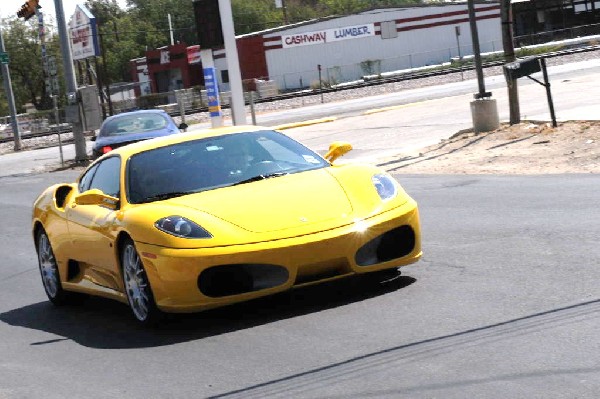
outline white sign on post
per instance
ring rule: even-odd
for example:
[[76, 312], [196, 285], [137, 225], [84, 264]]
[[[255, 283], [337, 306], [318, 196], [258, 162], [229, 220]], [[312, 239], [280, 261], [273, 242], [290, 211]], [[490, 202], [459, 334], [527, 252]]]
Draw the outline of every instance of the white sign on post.
[[100, 51], [98, 41], [98, 34], [97, 30], [96, 19], [86, 7], [82, 5], [76, 5], [75, 14], [71, 17], [70, 24], [70, 31], [72, 51], [72, 56], [74, 60], [86, 59], [86, 58], [100, 55]]

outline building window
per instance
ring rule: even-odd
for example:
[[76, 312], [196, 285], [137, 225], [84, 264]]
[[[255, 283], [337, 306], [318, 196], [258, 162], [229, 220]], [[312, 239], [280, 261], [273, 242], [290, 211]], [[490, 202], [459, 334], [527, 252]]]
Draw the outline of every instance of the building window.
[[228, 70], [222, 70], [221, 73], [221, 80], [223, 84], [229, 83], [229, 77]]

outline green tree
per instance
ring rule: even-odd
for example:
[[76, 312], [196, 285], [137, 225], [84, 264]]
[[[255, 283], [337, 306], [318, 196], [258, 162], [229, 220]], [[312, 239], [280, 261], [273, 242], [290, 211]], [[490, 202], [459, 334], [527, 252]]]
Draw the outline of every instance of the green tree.
[[[33, 104], [37, 110], [51, 109], [52, 105], [51, 97], [46, 91], [41, 50], [41, 45], [38, 32], [37, 21], [32, 20], [25, 22], [15, 18], [4, 19], [2, 26], [7, 27], [2, 31], [6, 50], [10, 57], [9, 65], [16, 105], [19, 113], [24, 111], [24, 104], [29, 103]], [[53, 56], [60, 64], [60, 51], [58, 37], [52, 33], [52, 25], [47, 25], [45, 40], [47, 56]], [[62, 76], [62, 72], [59, 68], [59, 75]]]
[[279, 26], [283, 24], [283, 15], [281, 11], [276, 9], [273, 0], [256, 0], [252, 1], [242, 0], [232, 0], [232, 10], [234, 17], [234, 25], [236, 34], [244, 34], [252, 32], [259, 31]]
[[100, 39], [102, 56], [99, 60], [100, 71], [96, 71], [109, 82], [131, 81], [130, 60], [141, 57], [147, 48], [155, 48], [166, 44], [164, 32], [158, 31], [149, 21], [139, 17], [135, 10], [121, 10], [115, 0], [90, 0], [86, 4], [96, 19]]
[[174, 41], [189, 44], [187, 45], [196, 44], [198, 40], [195, 25], [195, 21], [193, 9], [193, 2], [190, 0], [128, 0], [129, 8], [127, 12], [133, 19], [136, 23], [144, 22], [149, 24], [156, 33], [157, 37], [161, 38], [162, 45], [166, 45], [170, 43], [168, 18], [169, 13], [171, 15], [174, 37]]

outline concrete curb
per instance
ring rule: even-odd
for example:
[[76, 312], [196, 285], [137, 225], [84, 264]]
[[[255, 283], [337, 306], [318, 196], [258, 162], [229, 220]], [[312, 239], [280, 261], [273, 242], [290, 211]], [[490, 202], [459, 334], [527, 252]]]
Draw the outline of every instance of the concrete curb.
[[333, 122], [337, 120], [339, 118], [335, 117], [327, 117], [329, 118], [324, 118], [304, 121], [285, 124], [279, 125], [274, 127], [275, 130], [283, 130], [313, 125], [322, 123]]
[[363, 112], [362, 115], [370, 115], [383, 112], [405, 108], [418, 105], [422, 103], [423, 102], [418, 102], [414, 103], [411, 103], [405, 104], [386, 107], [375, 109], [368, 110]]

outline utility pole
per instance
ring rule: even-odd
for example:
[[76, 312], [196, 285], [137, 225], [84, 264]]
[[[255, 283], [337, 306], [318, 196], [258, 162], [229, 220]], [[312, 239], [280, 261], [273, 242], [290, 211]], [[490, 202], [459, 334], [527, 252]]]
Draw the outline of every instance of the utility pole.
[[277, 8], [281, 8], [283, 13], [284, 20], [284, 24], [287, 25], [289, 24], [289, 20], [287, 12], [286, 1], [287, 0], [275, 0], [275, 7]]
[[287, 11], [286, 0], [282, 0], [282, 10], [283, 12], [285, 25], [289, 25], [289, 19]]
[[[514, 62], [516, 58], [514, 50], [513, 33], [512, 9], [511, 0], [502, 0], [501, 7], [501, 15], [502, 33], [504, 53], [505, 62], [508, 63]], [[507, 79], [508, 95], [510, 114], [510, 124], [512, 125], [520, 123], [520, 109], [518, 93], [518, 86], [517, 79]]]
[[246, 125], [246, 119], [245, 101], [238, 55], [231, 4], [231, 0], [218, 0], [221, 19], [227, 63], [229, 70], [229, 74], [231, 93], [231, 106], [233, 125]]
[[468, 0], [468, 10], [476, 69], [478, 85], [478, 93], [474, 94], [475, 100], [470, 103], [474, 129], [476, 133], [491, 131], [499, 128], [499, 118], [497, 110], [496, 100], [492, 99], [492, 93], [485, 90], [485, 86], [478, 33], [474, 2], [473, 0]]
[[476, 99], [481, 99], [491, 97], [491, 93], [485, 91], [485, 84], [484, 80], [479, 39], [476, 18], [475, 10], [473, 0], [469, 0], [468, 4], [468, 8], [472, 40], [474, 55], [479, 92], [475, 96]]
[[[77, 84], [73, 64], [70, 42], [70, 36], [68, 31], [63, 8], [62, 0], [54, 0], [55, 5], [56, 17], [60, 40], [60, 44], [62, 55], [65, 77], [67, 89], [67, 93], [76, 96], [77, 90]], [[76, 154], [75, 161], [79, 162], [87, 160], [87, 151], [82, 122], [80, 105], [78, 102], [79, 112], [79, 121], [72, 124], [73, 134], [75, 145]]]
[[174, 40], [174, 36], [172, 22], [171, 13], [167, 14], [168, 18], [168, 23], [170, 35], [170, 43], [172, 47], [175, 43]]
[[1, 27], [0, 30], [0, 53], [5, 57], [7, 62], [1, 61], [1, 67], [4, 84], [4, 88], [7, 98], [11, 119], [11, 123], [14, 140], [14, 151], [21, 151], [21, 140], [19, 127], [17, 117], [16, 109], [9, 68], [8, 65], [8, 55], [6, 54]]

